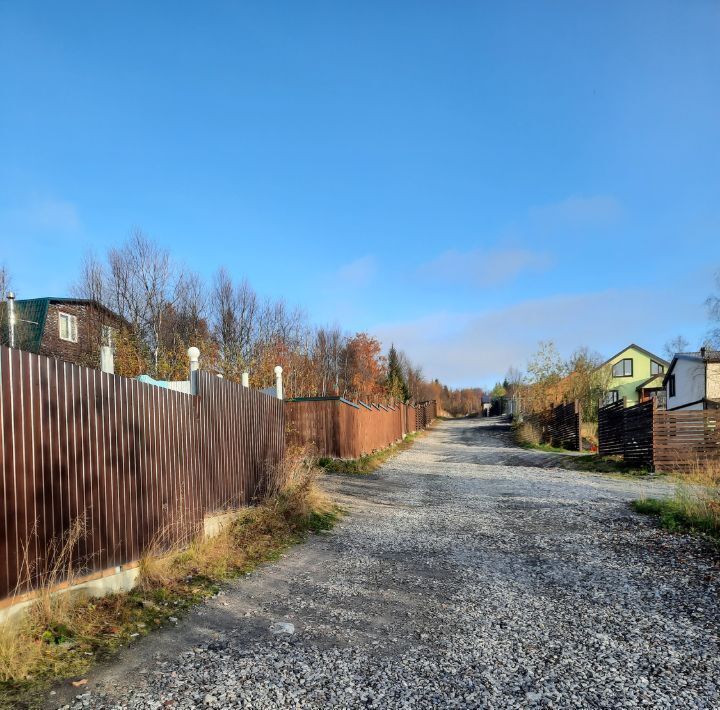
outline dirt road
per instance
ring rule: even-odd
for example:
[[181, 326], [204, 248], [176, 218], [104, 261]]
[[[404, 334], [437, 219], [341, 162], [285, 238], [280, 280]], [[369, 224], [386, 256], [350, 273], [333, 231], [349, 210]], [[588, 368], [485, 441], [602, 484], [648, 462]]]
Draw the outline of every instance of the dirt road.
[[[349, 512], [336, 529], [290, 551], [286, 557], [237, 582], [172, 629], [157, 634], [126, 650], [113, 666], [97, 670], [79, 698], [53, 698], [77, 707], [251, 707], [255, 708], [402, 707], [589, 707], [719, 707], [720, 701], [718, 558], [707, 543], [657, 530], [652, 520], [632, 513], [627, 503], [643, 493], [663, 493], [668, 486], [554, 469], [556, 455], [524, 451], [511, 444], [507, 427], [496, 420], [445, 421], [374, 476], [332, 476], [328, 482]], [[294, 634], [272, 633], [275, 622], [291, 622]]]

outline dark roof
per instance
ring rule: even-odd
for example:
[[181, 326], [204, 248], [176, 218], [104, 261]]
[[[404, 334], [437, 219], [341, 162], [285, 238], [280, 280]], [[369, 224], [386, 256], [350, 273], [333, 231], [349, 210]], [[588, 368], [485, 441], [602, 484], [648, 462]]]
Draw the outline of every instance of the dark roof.
[[667, 366], [670, 364], [668, 361], [641, 347], [634, 343], [631, 343], [609, 358], [599, 366], [599, 368], [609, 364], [613, 360], [627, 350], [633, 348], [643, 353], [660, 364]]
[[[45, 298], [15, 300], [15, 346], [22, 350], [35, 353], [39, 351], [48, 311], [49, 299]], [[9, 344], [9, 327], [7, 302], [3, 301], [0, 305], [1, 310], [0, 317], [0, 341], [4, 344]]]
[[654, 381], [658, 380], [656, 384], [650, 388], [662, 388], [664, 381], [664, 377], [659, 374], [658, 375], [654, 375], [642, 382], [636, 387], [636, 392], [647, 388], [648, 384]]
[[699, 351], [676, 353], [670, 365], [667, 369], [665, 376], [663, 380], [663, 385], [665, 385], [669, 376], [673, 370], [678, 360], [694, 360], [700, 362], [706, 362], [715, 363], [720, 362], [720, 351], [710, 350], [704, 350], [703, 352]]
[[[15, 344], [18, 349], [37, 353], [40, 347], [50, 304], [91, 305], [118, 320], [126, 322], [123, 318], [95, 300], [87, 299], [52, 297], [31, 299], [15, 299], [15, 305], [16, 323]], [[7, 313], [7, 301], [0, 301], [0, 343], [9, 344], [9, 335]]]
[[[86, 305], [91, 305], [109, 315], [115, 318], [126, 322], [124, 318], [97, 300], [91, 299], [74, 298], [54, 297], [47, 297], [47, 301], [52, 304]], [[20, 301], [16, 301], [17, 304]]]

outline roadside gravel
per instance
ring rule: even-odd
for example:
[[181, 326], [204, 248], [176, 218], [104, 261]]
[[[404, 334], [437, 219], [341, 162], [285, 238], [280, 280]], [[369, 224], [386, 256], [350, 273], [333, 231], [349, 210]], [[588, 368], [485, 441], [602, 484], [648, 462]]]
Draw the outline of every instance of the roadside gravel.
[[633, 514], [627, 503], [642, 494], [663, 495], [668, 484], [610, 478], [554, 468], [557, 455], [519, 449], [511, 444], [506, 426], [496, 420], [446, 421], [384, 467], [376, 476], [328, 476], [328, 485], [350, 511], [336, 529], [290, 551], [282, 560], [236, 582], [187, 618], [125, 651], [115, 664], [99, 669], [75, 698], [60, 690], [48, 705], [81, 708], [237, 707], [242, 708], [408, 707], [711, 708], [720, 706], [719, 605], [720, 570], [716, 550], [703, 540], [659, 531], [650, 519]]

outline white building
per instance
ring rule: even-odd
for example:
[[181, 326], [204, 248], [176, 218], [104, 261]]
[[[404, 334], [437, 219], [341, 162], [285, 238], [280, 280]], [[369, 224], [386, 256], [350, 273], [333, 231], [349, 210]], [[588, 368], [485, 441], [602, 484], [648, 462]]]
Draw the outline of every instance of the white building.
[[668, 411], [677, 410], [700, 410], [720, 408], [720, 351], [710, 351], [703, 348], [700, 352], [686, 353], [679, 353], [675, 355], [664, 377], [663, 384], [666, 390]]

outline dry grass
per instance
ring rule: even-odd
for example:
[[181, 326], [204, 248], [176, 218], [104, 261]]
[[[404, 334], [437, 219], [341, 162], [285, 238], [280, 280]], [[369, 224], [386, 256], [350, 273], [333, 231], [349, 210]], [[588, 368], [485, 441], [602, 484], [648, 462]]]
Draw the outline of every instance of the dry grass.
[[307, 453], [303, 451], [289, 452], [282, 470], [277, 472], [276, 493], [256, 506], [238, 511], [216, 537], [191, 540], [187, 545], [167, 551], [168, 533], [159, 536], [141, 558], [139, 584], [133, 591], [91, 600], [75, 593], [58, 593], [54, 591], [58, 582], [73, 577], [72, 552], [82, 534], [80, 526], [62, 543], [64, 554], [58, 555], [54, 574], [49, 574], [34, 603], [20, 620], [0, 626], [0, 707], [30, 707], [53, 680], [82, 675], [95, 660], [109, 656], [118, 648], [149, 632], [204, 598], [217, 592], [222, 581], [247, 572], [261, 562], [275, 558], [288, 546], [311, 532], [331, 528], [339, 513], [317, 485], [317, 470], [307, 463]]
[[234, 518], [214, 537], [194, 539], [186, 548], [162, 554], [152, 549], [140, 559], [141, 577], [140, 588], [149, 591], [161, 587], [166, 589], [181, 585], [190, 577], [203, 577], [215, 580], [222, 580], [245, 572], [259, 561], [292, 542], [307, 531], [325, 529], [330, 526], [336, 514], [335, 508], [317, 485], [317, 469], [310, 463], [305, 450], [290, 451], [286, 458], [284, 483], [279, 485], [277, 493], [267, 499], [259, 506], [238, 511]]
[[516, 425], [514, 428], [515, 437], [518, 444], [522, 446], [531, 447], [541, 446], [542, 442], [541, 435], [537, 428], [533, 424], [526, 420], [524, 420]]
[[[17, 682], [28, 682], [54, 668], [60, 663], [60, 655], [51, 646], [58, 646], [70, 636], [70, 629], [76, 625], [76, 610], [79, 601], [68, 591], [57, 591], [59, 587], [71, 587], [75, 580], [77, 563], [76, 554], [78, 544], [86, 534], [84, 521], [76, 520], [63, 538], [51, 542], [46, 552], [47, 568], [43, 570], [36, 569], [31, 561], [32, 557], [26, 548], [22, 560], [20, 579], [14, 595], [16, 599], [24, 590], [36, 587], [34, 599], [27, 612], [0, 623], [0, 707], [14, 707], [16, 699], [12, 691], [6, 701], [1, 691], [5, 688], [12, 690]], [[36, 579], [42, 580], [38, 586], [34, 583]]]
[[662, 526], [672, 530], [703, 532], [720, 539], [720, 460], [697, 461], [687, 473], [681, 474], [673, 497], [668, 499], [642, 499], [634, 502], [633, 506], [638, 512], [658, 515]]
[[377, 470], [389, 459], [410, 447], [418, 437], [423, 435], [426, 431], [421, 431], [405, 435], [402, 440], [383, 449], [362, 456], [356, 459], [339, 459], [328, 457], [321, 457], [317, 459], [317, 465], [327, 471], [337, 473], [345, 473], [368, 474]]
[[587, 422], [583, 421], [581, 424], [581, 435], [583, 440], [589, 442], [593, 446], [597, 448], [599, 443], [598, 436], [598, 426], [597, 422]]

